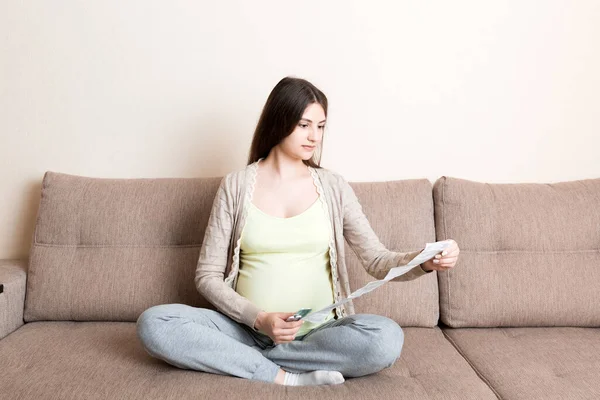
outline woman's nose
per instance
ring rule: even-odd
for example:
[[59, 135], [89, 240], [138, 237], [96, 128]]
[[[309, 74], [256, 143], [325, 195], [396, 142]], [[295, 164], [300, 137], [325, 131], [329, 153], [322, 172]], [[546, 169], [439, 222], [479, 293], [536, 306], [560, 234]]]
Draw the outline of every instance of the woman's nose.
[[321, 137], [321, 134], [319, 130], [321, 128], [314, 128], [311, 132], [310, 137], [309, 135], [309, 140], [316, 142], [320, 141]]

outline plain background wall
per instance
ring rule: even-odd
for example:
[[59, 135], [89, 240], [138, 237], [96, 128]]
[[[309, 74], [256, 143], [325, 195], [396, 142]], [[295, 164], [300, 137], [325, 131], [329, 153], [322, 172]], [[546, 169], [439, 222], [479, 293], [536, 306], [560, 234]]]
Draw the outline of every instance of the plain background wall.
[[426, 178], [433, 182], [442, 175], [487, 182], [552, 182], [600, 177], [600, 2], [596, 0], [396, 1], [217, 1], [0, 1], [0, 183], [0, 258], [27, 258], [40, 198], [41, 180], [46, 170], [95, 177], [136, 178], [222, 176], [245, 165], [253, 130], [269, 92], [284, 75], [306, 78], [326, 93], [330, 102], [322, 165], [342, 173], [350, 182]]

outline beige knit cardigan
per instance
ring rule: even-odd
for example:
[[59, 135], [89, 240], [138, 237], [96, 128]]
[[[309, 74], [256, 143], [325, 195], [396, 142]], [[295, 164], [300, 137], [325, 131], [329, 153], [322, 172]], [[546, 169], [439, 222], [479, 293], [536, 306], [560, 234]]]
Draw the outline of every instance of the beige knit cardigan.
[[[244, 169], [232, 172], [223, 177], [218, 188], [212, 207], [200, 252], [195, 275], [195, 284], [199, 292], [220, 311], [237, 322], [245, 324], [256, 331], [255, 322], [261, 309], [235, 291], [239, 268], [240, 238], [254, 190], [258, 161], [247, 165]], [[344, 254], [344, 238], [368, 273], [378, 279], [383, 279], [391, 268], [406, 265], [424, 249], [408, 252], [394, 252], [387, 249], [380, 241], [371, 227], [351, 186], [339, 173], [323, 168], [308, 168], [320, 196], [325, 196], [324, 208], [330, 220], [331, 236], [329, 251], [335, 302], [351, 294]], [[426, 271], [419, 265], [392, 281], [409, 281], [434, 271]], [[354, 314], [353, 303], [349, 301], [335, 309], [336, 318]]]

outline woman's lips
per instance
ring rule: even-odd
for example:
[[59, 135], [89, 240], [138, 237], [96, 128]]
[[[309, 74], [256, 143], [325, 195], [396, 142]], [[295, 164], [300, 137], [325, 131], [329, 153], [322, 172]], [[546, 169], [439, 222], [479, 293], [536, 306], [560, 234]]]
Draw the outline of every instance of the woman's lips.
[[303, 148], [310, 150], [314, 150], [315, 147], [313, 146], [308, 146], [304, 145], [301, 147], [305, 147]]

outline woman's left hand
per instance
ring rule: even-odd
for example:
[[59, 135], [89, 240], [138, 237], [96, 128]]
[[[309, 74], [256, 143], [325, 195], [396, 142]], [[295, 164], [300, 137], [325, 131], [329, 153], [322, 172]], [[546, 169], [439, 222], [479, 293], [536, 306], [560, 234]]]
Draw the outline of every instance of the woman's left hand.
[[451, 242], [450, 246], [443, 251], [442, 254], [438, 254], [433, 258], [423, 263], [422, 264], [423, 269], [428, 270], [446, 271], [455, 266], [457, 261], [460, 250], [456, 242], [451, 239], [447, 239]]

